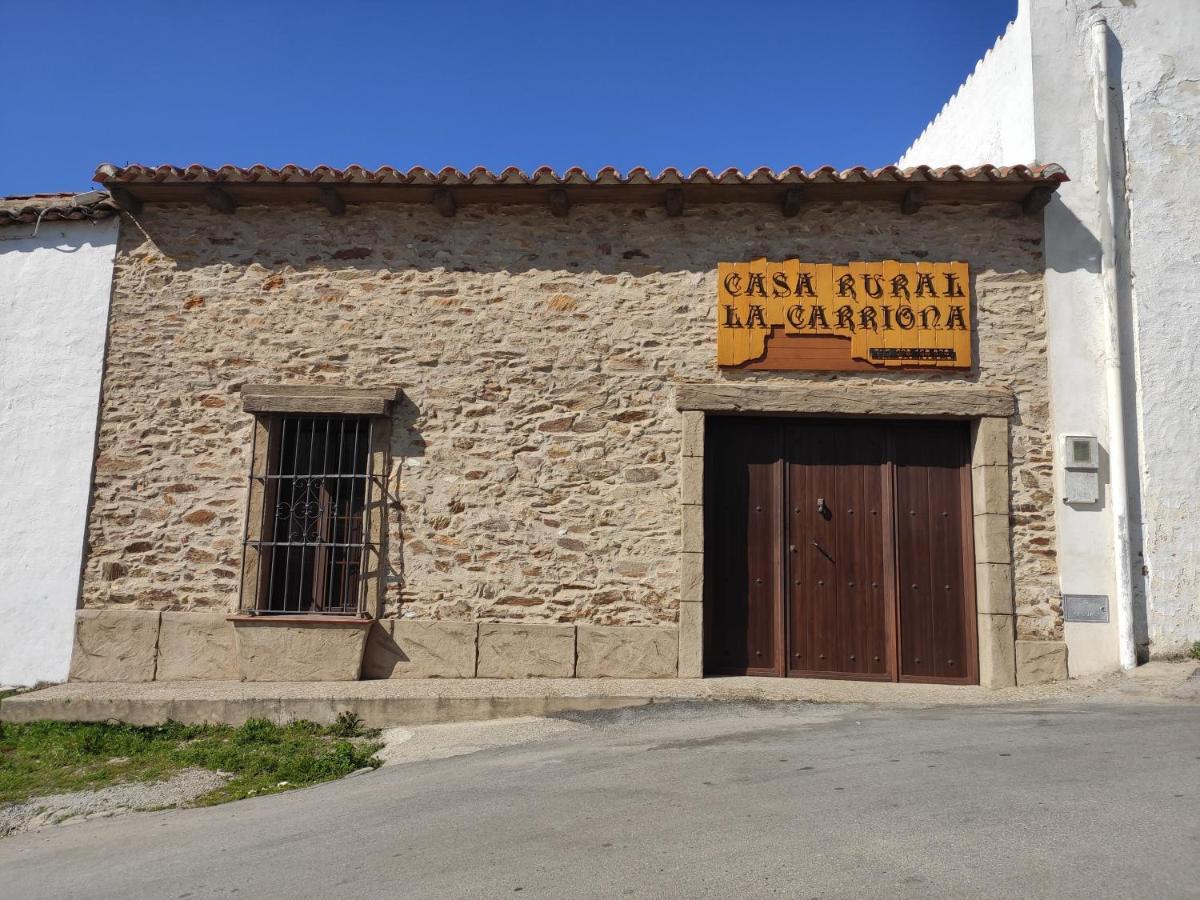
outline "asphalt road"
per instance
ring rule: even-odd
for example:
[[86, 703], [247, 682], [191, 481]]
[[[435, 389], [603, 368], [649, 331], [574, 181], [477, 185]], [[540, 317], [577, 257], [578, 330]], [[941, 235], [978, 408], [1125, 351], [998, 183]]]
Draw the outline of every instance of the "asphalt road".
[[883, 711], [830, 706], [686, 704], [575, 717], [591, 727], [535, 743], [392, 767], [347, 781], [213, 808], [135, 815], [0, 839], [1, 897], [175, 898], [572, 897], [1200, 897], [1200, 704], [1063, 704]]

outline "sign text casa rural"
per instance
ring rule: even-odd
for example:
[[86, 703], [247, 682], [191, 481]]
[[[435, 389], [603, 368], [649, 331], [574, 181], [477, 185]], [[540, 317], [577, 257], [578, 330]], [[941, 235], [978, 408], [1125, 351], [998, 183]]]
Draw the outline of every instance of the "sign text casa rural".
[[860, 262], [841, 265], [804, 263], [796, 260], [773, 262], [761, 259], [743, 263], [721, 263], [718, 267], [718, 365], [730, 368], [785, 355], [778, 348], [788, 345], [787, 363], [768, 366], [772, 368], [805, 368], [806, 351], [823, 348], [821, 368], [835, 368], [844, 342], [846, 368], [863, 368], [864, 363], [880, 367], [971, 368], [970, 283], [967, 263]]

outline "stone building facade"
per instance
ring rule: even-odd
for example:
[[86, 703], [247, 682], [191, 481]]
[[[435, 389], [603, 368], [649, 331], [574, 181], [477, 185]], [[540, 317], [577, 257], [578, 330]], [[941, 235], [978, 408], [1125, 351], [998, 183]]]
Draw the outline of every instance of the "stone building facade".
[[[269, 680], [422, 676], [695, 676], [703, 673], [703, 525], [688, 509], [702, 506], [703, 421], [713, 411], [838, 415], [953, 416], [973, 422], [973, 503], [980, 679], [994, 685], [1066, 675], [1054, 540], [1052, 443], [1049, 429], [1041, 216], [1027, 211], [1063, 177], [1054, 169], [784, 173], [763, 177], [593, 180], [444, 181], [362, 172], [150, 169], [134, 166], [98, 174], [124, 209], [116, 258], [92, 503], [73, 668], [76, 679], [248, 678]], [[970, 264], [976, 361], [970, 371], [786, 372], [719, 370], [714, 361], [718, 262], [759, 258], [833, 261], [946, 259]], [[380, 557], [364, 613], [345, 622], [236, 615], [246, 602], [243, 540], [262, 510], [254, 494], [256, 412], [329, 412], [339, 400], [358, 410], [377, 402], [383, 437], [372, 448]], [[797, 181], [808, 190], [798, 215], [781, 215], [780, 195]]]

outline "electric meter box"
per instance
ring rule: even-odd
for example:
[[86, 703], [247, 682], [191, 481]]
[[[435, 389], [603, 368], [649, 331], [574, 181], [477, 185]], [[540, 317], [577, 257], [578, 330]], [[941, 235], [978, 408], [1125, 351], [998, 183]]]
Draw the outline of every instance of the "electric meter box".
[[1100, 499], [1099, 452], [1098, 440], [1095, 436], [1079, 435], [1062, 435], [1061, 440], [1062, 494], [1064, 503], [1085, 505], [1098, 503]]

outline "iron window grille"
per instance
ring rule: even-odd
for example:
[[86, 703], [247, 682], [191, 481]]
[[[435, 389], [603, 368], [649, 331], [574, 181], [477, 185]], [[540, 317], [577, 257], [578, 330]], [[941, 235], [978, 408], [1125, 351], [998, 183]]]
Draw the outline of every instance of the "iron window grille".
[[[377, 568], [379, 553], [371, 520], [372, 510], [385, 495], [372, 470], [376, 420], [370, 416], [274, 415], [259, 420], [265, 429], [256, 426], [250, 476], [240, 609], [252, 615], [322, 615], [367, 616], [369, 574]], [[265, 459], [260, 457], [258, 443], [264, 431], [267, 443]]]

